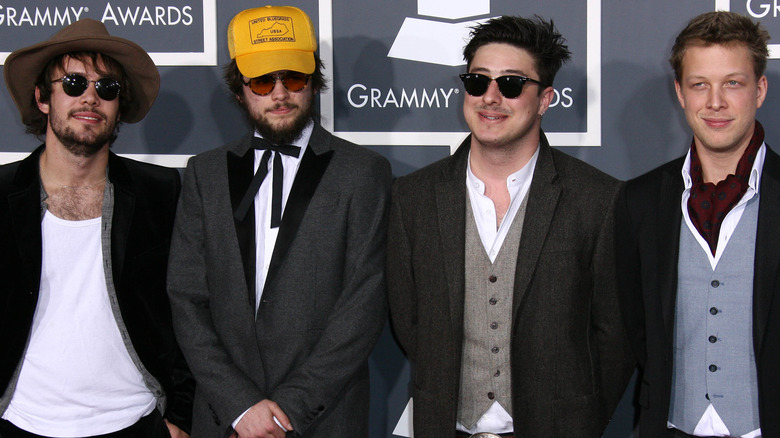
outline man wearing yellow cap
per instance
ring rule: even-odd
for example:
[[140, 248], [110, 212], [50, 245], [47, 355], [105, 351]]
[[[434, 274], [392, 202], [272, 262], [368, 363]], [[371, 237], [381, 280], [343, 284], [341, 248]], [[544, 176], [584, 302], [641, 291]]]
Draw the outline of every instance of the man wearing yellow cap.
[[177, 336], [198, 383], [194, 404], [193, 437], [237, 436], [241, 438], [297, 436], [332, 438], [368, 436], [368, 356], [386, 320], [384, 261], [390, 175], [389, 163], [377, 154], [332, 136], [313, 119], [313, 96], [326, 85], [316, 53], [316, 40], [310, 18], [296, 7], [265, 7], [246, 10], [233, 17], [227, 32], [231, 61], [225, 68], [225, 81], [253, 125], [253, 132], [229, 144], [193, 157], [188, 163], [174, 230], [169, 271], [169, 288]]

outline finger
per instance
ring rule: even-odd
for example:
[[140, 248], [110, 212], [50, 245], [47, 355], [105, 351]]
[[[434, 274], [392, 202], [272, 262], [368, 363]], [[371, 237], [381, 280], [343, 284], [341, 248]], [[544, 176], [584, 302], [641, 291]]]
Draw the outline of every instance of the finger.
[[272, 414], [278, 421], [283, 427], [289, 431], [293, 430], [292, 424], [291, 424], [289, 419], [279, 406], [275, 402], [268, 405]]

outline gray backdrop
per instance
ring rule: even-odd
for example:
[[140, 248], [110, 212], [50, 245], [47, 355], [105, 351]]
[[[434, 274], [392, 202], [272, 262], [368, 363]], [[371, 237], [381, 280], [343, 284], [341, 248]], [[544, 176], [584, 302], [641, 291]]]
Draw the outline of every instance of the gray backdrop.
[[[727, 9], [760, 19], [772, 35], [780, 35], [779, 0], [656, 0], [649, 2], [610, 0], [549, 0], [538, 3], [504, 0], [303, 0], [287, 2], [308, 11], [318, 29], [320, 50], [331, 86], [318, 100], [323, 125], [339, 135], [382, 153], [390, 160], [398, 177], [447, 155], [464, 138], [467, 128], [461, 115], [462, 93], [457, 75], [465, 70], [459, 54], [465, 29], [474, 22], [502, 14], [539, 15], [553, 19], [569, 43], [574, 58], [556, 77], [556, 104], [546, 115], [542, 125], [555, 146], [621, 179], [634, 177], [686, 152], [691, 137], [674, 93], [672, 74], [667, 59], [674, 37], [693, 15], [717, 9]], [[222, 84], [220, 66], [229, 60], [225, 37], [228, 21], [239, 11], [264, 4], [245, 0], [222, 1], [152, 0], [121, 1], [97, 0], [5, 0], [0, 3], [0, 64], [12, 50], [44, 40], [74, 19], [88, 17], [104, 21], [110, 32], [136, 41], [152, 54], [162, 76], [161, 90], [153, 109], [142, 123], [122, 126], [115, 152], [174, 167], [183, 167], [190, 155], [219, 146], [247, 132], [248, 126]], [[371, 437], [407, 436], [407, 418], [402, 415], [408, 401], [409, 366], [387, 327], [372, 356]], [[11, 162], [24, 156], [41, 142], [26, 133], [6, 88], [0, 88], [1, 162]], [[767, 144], [780, 144], [774, 122], [778, 111], [772, 85], [780, 82], [780, 65], [772, 59], [768, 64], [769, 96], [758, 115], [767, 130]], [[605, 436], [631, 437], [634, 416], [632, 382]], [[771, 46], [773, 56], [780, 57], [780, 51]]]

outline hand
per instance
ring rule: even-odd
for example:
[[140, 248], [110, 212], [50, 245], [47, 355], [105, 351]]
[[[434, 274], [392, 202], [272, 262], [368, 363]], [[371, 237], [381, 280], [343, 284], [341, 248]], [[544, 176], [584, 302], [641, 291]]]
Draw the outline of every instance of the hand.
[[274, 420], [274, 416], [283, 427], [289, 431], [294, 430], [287, 416], [275, 402], [266, 399], [261, 401], [250, 408], [237, 424], [235, 429], [239, 438], [285, 438], [285, 432]]
[[165, 424], [167, 427], [169, 431], [171, 438], [189, 438], [189, 435], [173, 424], [168, 421], [169, 420], [165, 419]]

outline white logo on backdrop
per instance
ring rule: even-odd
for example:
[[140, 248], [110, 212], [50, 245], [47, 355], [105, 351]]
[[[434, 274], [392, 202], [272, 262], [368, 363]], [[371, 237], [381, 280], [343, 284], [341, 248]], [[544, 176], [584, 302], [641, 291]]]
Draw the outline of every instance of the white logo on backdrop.
[[[776, 0], [744, 0], [748, 14], [754, 18], [764, 18], [771, 13], [771, 18], [777, 18], [780, 14], [780, 1]], [[769, 54], [769, 59], [780, 59], [780, 44], [768, 44]], [[715, 10], [731, 11], [731, 0], [715, 0]]]
[[[141, 6], [123, 6], [117, 3], [107, 2], [103, 5], [95, 4], [75, 6], [30, 7], [0, 4], [0, 26], [27, 28], [40, 28], [36, 32], [48, 37], [61, 28], [83, 18], [92, 18], [110, 25], [129, 27], [134, 26], [174, 26], [178, 25], [189, 26], [194, 20], [191, 6], [178, 7], [167, 5]], [[203, 51], [177, 52], [150, 52], [149, 54], [157, 66], [217, 65], [216, 0], [202, 0], [203, 20]], [[10, 52], [0, 52], [0, 65], [4, 63]], [[18, 47], [8, 47], [7, 41], [3, 48], [8, 49], [15, 49]], [[50, 27], [52, 30], [40, 30], [41, 27]]]
[[[426, 18], [406, 17], [387, 56], [412, 61], [454, 66], [463, 64], [462, 52], [469, 25], [477, 24], [479, 20], [463, 20], [453, 24], [446, 21], [491, 14], [489, 0], [418, 0], [417, 14]], [[586, 131], [568, 132], [548, 132], [547, 136], [553, 146], [599, 146], [601, 142], [601, 0], [586, 0], [586, 15], [580, 24], [586, 28], [586, 60], [587, 94]], [[370, 132], [340, 131], [335, 129], [335, 97], [331, 88], [320, 94], [320, 111], [324, 127], [342, 138], [362, 145], [403, 146], [449, 146], [451, 151], [455, 150], [468, 133], [461, 132]], [[333, 0], [319, 0], [320, 55], [326, 66], [326, 75], [333, 75], [328, 69], [334, 64]], [[401, 107], [401, 102], [405, 102], [401, 91], [401, 99], [388, 97], [390, 93], [382, 94], [382, 90], [371, 90], [365, 85], [358, 84], [351, 92], [352, 107], [369, 106], [383, 107], [391, 105]], [[565, 108], [573, 103], [568, 89], [561, 89], [559, 99], [560, 105]], [[367, 12], [377, 14], [377, 19], [381, 19], [381, 11]], [[496, 16], [503, 11], [492, 11]], [[353, 94], [364, 91], [363, 95]]]
[[[470, 28], [488, 19], [463, 21], [454, 23], [407, 17], [404, 22], [388, 54], [389, 57], [450, 66], [464, 65], [462, 50], [468, 38]], [[490, 0], [418, 0], [418, 15], [441, 19], [458, 20], [490, 13]]]

